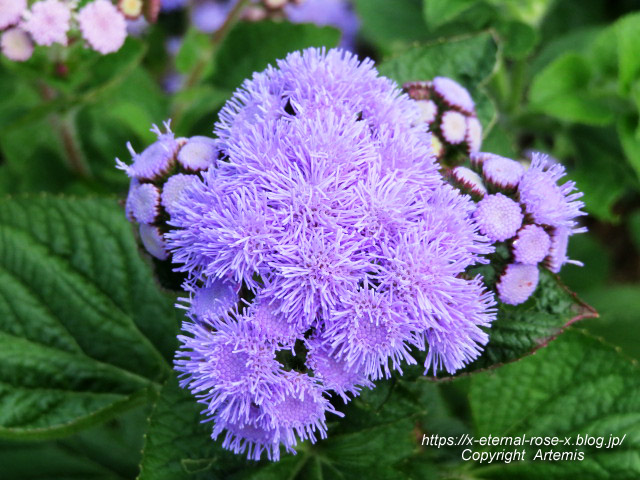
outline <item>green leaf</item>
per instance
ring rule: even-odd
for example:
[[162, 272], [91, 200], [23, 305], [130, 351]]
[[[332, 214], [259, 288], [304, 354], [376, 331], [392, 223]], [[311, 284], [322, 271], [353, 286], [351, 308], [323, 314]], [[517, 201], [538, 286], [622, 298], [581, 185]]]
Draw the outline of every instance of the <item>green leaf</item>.
[[601, 317], [582, 324], [589, 332], [602, 337], [607, 341], [620, 347], [625, 354], [640, 361], [640, 351], [638, 347], [638, 339], [640, 335], [640, 287], [636, 284], [616, 284], [589, 291], [584, 294], [586, 299], [598, 308]]
[[423, 5], [423, 11], [425, 20], [427, 24], [432, 30], [451, 21], [470, 8], [477, 3], [475, 0], [424, 0]]
[[402, 54], [382, 63], [379, 67], [381, 73], [395, 80], [400, 84], [410, 81], [429, 80], [436, 76], [446, 76], [462, 82], [465, 87], [473, 89], [484, 83], [494, 70], [497, 59], [497, 44], [491, 35], [487, 33], [482, 33], [449, 40], [442, 40], [413, 48]]
[[85, 430], [75, 435], [54, 441], [40, 442], [23, 440], [16, 442], [0, 441], [0, 462], [3, 480], [67, 480], [77, 479], [122, 480], [134, 478], [137, 473], [146, 422], [145, 409], [137, 409], [102, 424]]
[[[415, 458], [418, 442], [416, 430], [442, 434], [459, 434], [467, 431], [460, 421], [452, 417], [440, 395], [439, 386], [425, 381], [412, 383], [394, 379], [382, 382], [372, 391], [367, 390], [345, 407], [338, 407], [345, 412], [345, 419], [328, 418], [328, 438], [313, 445], [306, 441], [297, 447], [297, 455], [282, 453], [281, 461], [274, 463], [264, 460], [259, 462], [247, 461], [244, 455], [235, 455], [221, 448], [219, 439], [214, 442], [210, 437], [212, 427], [211, 423], [201, 423], [204, 417], [200, 413], [203, 408], [188, 391], [179, 388], [175, 379], [171, 379], [164, 388], [149, 421], [139, 480], [228, 479], [276, 480], [281, 479], [317, 480], [329, 478], [355, 478], [402, 479], [407, 478], [400, 470], [409, 468]], [[448, 451], [419, 451], [423, 461], [428, 463], [450, 458]]]
[[637, 188], [637, 176], [624, 159], [624, 155], [619, 146], [615, 128], [599, 128], [576, 126], [570, 129], [570, 137], [573, 145], [574, 165], [570, 172], [571, 179], [575, 181], [579, 190], [584, 192], [585, 210], [590, 214], [607, 221], [617, 221], [617, 215], [613, 208], [617, 201], [621, 199], [627, 190]]
[[354, 0], [356, 11], [362, 23], [360, 31], [362, 35], [385, 51], [395, 50], [400, 45], [410, 42], [424, 40], [429, 38], [429, 32], [423, 18], [421, 0], [395, 0], [391, 2], [387, 0]]
[[240, 23], [235, 26], [224, 40], [216, 57], [213, 81], [217, 86], [231, 90], [239, 87], [243, 80], [251, 77], [254, 72], [262, 71], [270, 64], [275, 64], [276, 59], [282, 59], [290, 52], [310, 47], [333, 47], [337, 45], [340, 35], [338, 31], [329, 27], [320, 27], [310, 24], [294, 24], [286, 22], [263, 21], [265, 22]]
[[162, 294], [156, 286], [148, 268], [138, 254], [131, 229], [116, 201], [103, 199], [76, 200], [43, 196], [0, 200], [0, 362], [4, 366], [0, 373], [0, 436], [11, 438], [48, 438], [66, 434], [105, 419], [124, 409], [146, 401], [169, 371], [166, 359], [172, 356], [176, 320], [173, 299]]
[[380, 72], [396, 81], [401, 85], [410, 81], [429, 80], [437, 76], [447, 76], [458, 81], [468, 89], [475, 100], [479, 118], [483, 125], [486, 135], [495, 119], [495, 108], [489, 98], [480, 87], [484, 84], [489, 76], [493, 73], [497, 60], [497, 44], [491, 35], [487, 33], [480, 34], [462, 37], [455, 39], [439, 41], [411, 49], [405, 53], [382, 63], [379, 67]]
[[558, 58], [534, 77], [529, 94], [530, 103], [529, 107], [531, 111], [546, 114], [561, 120], [599, 126], [608, 124], [614, 119], [614, 115], [605, 97], [592, 92], [589, 86], [592, 76], [590, 66], [585, 58], [572, 52]]
[[[525, 446], [526, 454], [524, 461], [516, 461], [509, 464], [496, 463], [485, 466], [477, 466], [471, 474], [484, 478], [553, 479], [579, 478], [584, 479], [634, 479], [640, 477], [640, 372], [637, 365], [621, 355], [617, 350], [583, 333], [571, 330], [536, 355], [493, 372], [476, 376], [472, 381], [470, 396], [476, 434], [499, 436], [556, 436], [563, 440], [565, 436], [571, 436], [574, 442], [577, 435], [603, 436], [606, 443], [610, 436], [626, 436], [622, 445], [610, 449], [571, 445], [552, 447], [553, 451], [584, 452], [584, 461], [533, 461], [539, 447]], [[542, 447], [543, 452], [550, 449]]]
[[486, 0], [500, 10], [503, 16], [533, 26], [537, 26], [544, 17], [555, 0], [521, 0], [517, 1], [509, 0]]
[[506, 57], [516, 59], [521, 59], [525, 58], [532, 52], [538, 41], [538, 35], [536, 30], [528, 24], [520, 21], [510, 21], [499, 22], [496, 27], [501, 37], [504, 48], [503, 52]]
[[638, 113], [620, 115], [617, 124], [617, 131], [624, 153], [629, 164], [634, 170], [639, 179], [640, 177], [640, 138], [637, 134], [638, 122]]
[[143, 451], [138, 480], [176, 480], [201, 478], [201, 475], [191, 475], [197, 473], [208, 478], [228, 478], [224, 476], [218, 476], [225, 467], [227, 472], [233, 471], [232, 465], [243, 466], [250, 464], [241, 456], [237, 456], [221, 448], [220, 441], [214, 442], [211, 438], [211, 423], [202, 423], [203, 417], [200, 413], [204, 408], [188, 391], [180, 388], [173, 374], [162, 390], [150, 418]]
[[180, 73], [187, 74], [196, 66], [203, 52], [209, 52], [211, 43], [210, 36], [203, 33], [193, 27], [189, 29], [185, 35], [175, 61], [176, 68]]
[[[516, 306], [500, 304], [497, 317], [488, 331], [490, 339], [482, 354], [478, 359], [456, 374], [457, 375], [500, 366], [528, 355], [545, 346], [568, 326], [580, 320], [597, 316], [596, 312], [560, 283], [557, 277], [545, 269], [541, 269], [539, 284], [532, 297], [523, 304]], [[491, 268], [481, 267], [486, 281], [493, 285], [496, 280], [495, 275]]]
[[628, 94], [633, 83], [640, 79], [640, 57], [638, 54], [638, 40], [640, 37], [640, 13], [634, 13], [624, 17], [615, 24], [615, 29], [617, 40], [617, 48], [619, 68], [619, 75], [618, 82], [621, 93]]
[[[231, 96], [232, 92], [228, 90], [217, 89], [209, 85], [200, 85], [189, 89], [181, 90], [175, 94], [173, 107], [174, 111], [172, 127], [176, 133], [187, 136], [205, 133], [209, 135], [216, 120], [216, 113]], [[203, 123], [207, 126], [205, 132], [199, 132], [194, 129], [199, 122]]]

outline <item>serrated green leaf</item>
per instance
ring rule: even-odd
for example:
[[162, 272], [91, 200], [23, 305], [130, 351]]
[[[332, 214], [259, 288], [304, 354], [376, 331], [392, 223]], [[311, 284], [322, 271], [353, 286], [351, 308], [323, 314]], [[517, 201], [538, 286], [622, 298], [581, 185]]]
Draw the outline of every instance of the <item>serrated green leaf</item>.
[[270, 64], [275, 64], [275, 60], [283, 58], [290, 52], [310, 47], [333, 47], [337, 45], [340, 37], [339, 31], [329, 27], [320, 27], [310, 24], [294, 24], [286, 22], [263, 21], [265, 22], [240, 23], [235, 26], [224, 40], [216, 56], [213, 82], [219, 87], [231, 90], [239, 87], [243, 80], [251, 77], [254, 72], [262, 71]]
[[42, 196], [0, 200], [0, 358], [4, 367], [0, 372], [0, 436], [10, 438], [45, 438], [59, 436], [105, 419], [122, 410], [145, 401], [168, 372], [167, 359], [172, 355], [176, 321], [172, 298], [162, 294], [154, 283], [150, 271], [138, 254], [130, 227], [115, 200], [92, 199], [77, 200]]
[[483, 83], [493, 72], [497, 59], [497, 44], [491, 35], [487, 33], [461, 37], [454, 39], [438, 41], [410, 49], [406, 52], [382, 63], [379, 67], [380, 72], [402, 84], [409, 81], [429, 80], [436, 76], [447, 76], [459, 81], [468, 88], [474, 89]]
[[[532, 353], [547, 344], [568, 326], [582, 319], [597, 316], [596, 312], [560, 283], [557, 277], [545, 269], [541, 269], [539, 285], [531, 298], [523, 304], [516, 306], [500, 304], [497, 317], [488, 331], [490, 339], [481, 356], [455, 375], [473, 372], [481, 369], [494, 368], [519, 359]], [[491, 270], [483, 269], [485, 279], [492, 285], [496, 280]]]
[[383, 63], [379, 67], [380, 73], [393, 79], [401, 85], [407, 82], [429, 80], [437, 76], [444, 76], [452, 78], [458, 81], [468, 89], [476, 102], [477, 113], [486, 133], [490, 130], [496, 114], [492, 101], [480, 88], [494, 70], [497, 60], [497, 44], [491, 35], [487, 33], [480, 34], [439, 41], [411, 49], [406, 52]]
[[238, 469], [232, 467], [251, 465], [248, 461], [221, 448], [220, 441], [214, 442], [211, 438], [211, 423], [201, 423], [203, 419], [200, 413], [204, 407], [186, 390], [180, 388], [173, 374], [162, 390], [149, 420], [149, 426], [147, 430], [138, 480], [175, 480], [205, 478], [212, 479], [227, 479], [226, 475], [220, 475], [223, 470], [229, 473]]
[[455, 434], [466, 431], [464, 426], [450, 415], [435, 384], [422, 381], [412, 383], [399, 380], [380, 382], [376, 389], [366, 392], [346, 406], [339, 407], [345, 414], [345, 419], [328, 418], [328, 438], [312, 445], [307, 442], [298, 445], [298, 455], [283, 454], [280, 462], [249, 462], [241, 455], [235, 455], [221, 448], [219, 438], [215, 443], [210, 437], [211, 423], [201, 423], [203, 418], [200, 412], [203, 408], [188, 391], [179, 388], [175, 379], [171, 379], [164, 388], [149, 421], [139, 480], [224, 479], [243, 479], [262, 480], [286, 478], [292, 480], [316, 480], [331, 478], [353, 478], [402, 479], [407, 477], [402, 471], [416, 455], [423, 455], [422, 461], [431, 462], [439, 458], [449, 458], [444, 451], [416, 451], [423, 432]]
[[[525, 446], [527, 453], [524, 461], [516, 461], [509, 464], [496, 463], [485, 466], [477, 465], [471, 473], [483, 478], [532, 479], [634, 479], [640, 477], [640, 371], [637, 365], [621, 355], [614, 348], [573, 329], [534, 356], [496, 371], [474, 377], [470, 391], [471, 406], [477, 435], [510, 436], [558, 436], [563, 440], [565, 436], [571, 436], [574, 442], [578, 434], [604, 437], [606, 443], [610, 436], [626, 436], [622, 445], [611, 449], [572, 445], [552, 447], [553, 451], [584, 452], [584, 461], [533, 461], [539, 447]], [[504, 446], [495, 448], [500, 451]]]

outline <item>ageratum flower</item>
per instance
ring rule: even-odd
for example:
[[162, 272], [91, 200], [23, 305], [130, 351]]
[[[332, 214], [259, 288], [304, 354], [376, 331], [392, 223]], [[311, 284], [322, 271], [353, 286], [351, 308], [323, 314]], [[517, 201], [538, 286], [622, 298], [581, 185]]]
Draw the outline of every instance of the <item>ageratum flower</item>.
[[26, 0], [0, 0], [0, 30], [2, 30], [13, 25], [16, 25], [20, 20], [22, 15], [27, 8], [27, 4]]
[[[472, 219], [474, 203], [444, 182], [430, 153], [428, 132], [419, 124], [420, 108], [390, 80], [379, 76], [370, 60], [361, 61], [347, 51], [310, 49], [288, 55], [286, 59], [245, 81], [221, 111], [215, 129], [218, 161], [192, 183], [175, 205], [169, 223], [174, 229], [165, 235], [178, 270], [186, 273], [188, 319], [176, 363], [184, 385], [197, 395], [214, 423], [214, 437], [226, 432], [222, 446], [256, 459], [266, 452], [268, 458], [278, 459], [280, 446], [291, 452], [299, 441], [326, 437], [326, 415], [339, 414], [329, 402], [331, 395], [347, 401], [375, 379], [388, 377], [404, 363], [415, 364], [417, 350], [428, 350], [425, 371], [456, 371], [477, 357], [488, 339], [485, 330], [495, 317], [494, 301], [479, 277], [471, 279], [463, 275], [467, 268], [482, 261], [493, 250]], [[227, 292], [221, 302], [209, 302], [212, 289]]]
[[121, 48], [127, 36], [127, 25], [124, 15], [108, 0], [95, 0], [84, 7], [80, 10], [77, 16], [77, 20], [83, 37], [93, 49], [105, 55], [109, 53], [115, 52]]
[[0, 41], [0, 47], [3, 54], [11, 60], [21, 62], [28, 60], [32, 56], [34, 49], [33, 41], [27, 32], [18, 27], [7, 29], [2, 35]]
[[[559, 273], [563, 265], [569, 263], [583, 265], [567, 257], [568, 238], [574, 234], [584, 232], [587, 228], [579, 227], [576, 219], [583, 214], [582, 192], [577, 192], [574, 182], [557, 183], [565, 176], [564, 167], [558, 163], [550, 164], [544, 155], [533, 152], [531, 164], [528, 168], [520, 162], [487, 152], [477, 152], [470, 155], [470, 164], [491, 194], [481, 198], [473, 215], [482, 233], [495, 242], [505, 242], [511, 253], [510, 263], [502, 273], [497, 284], [498, 297], [505, 303], [516, 305], [526, 301], [536, 288], [539, 276], [538, 266], [547, 267], [552, 273]], [[460, 166], [450, 173], [452, 183], [463, 191], [474, 193], [471, 178], [470, 172], [465, 171], [459, 172]], [[477, 190], [473, 198], [479, 198]]]
[[418, 81], [405, 83], [404, 88], [411, 98], [415, 99], [420, 107], [421, 113], [419, 122], [427, 125], [432, 134], [432, 150], [439, 161], [445, 165], [458, 165], [469, 155], [479, 151], [482, 141], [482, 126], [477, 117], [475, 109], [475, 104], [468, 90], [452, 79], [445, 77], [436, 77], [431, 81]]
[[30, 33], [36, 44], [48, 46], [57, 43], [67, 45], [67, 32], [69, 31], [72, 14], [71, 8], [66, 2], [62, 2], [58, 0], [42, 0], [33, 4], [24, 24], [24, 29]]
[[117, 167], [127, 173], [131, 180], [125, 206], [126, 215], [129, 220], [139, 224], [139, 234], [142, 245], [152, 256], [160, 260], [167, 260], [169, 255], [163, 235], [169, 229], [166, 222], [176, 211], [176, 205], [185, 191], [194, 184], [198, 174], [216, 161], [217, 151], [213, 145], [213, 140], [201, 137], [183, 138], [176, 138], [170, 127], [170, 122], [165, 122], [165, 133], [154, 125], [152, 129], [159, 139], [138, 154], [130, 144], [127, 145], [134, 161], [130, 166], [116, 158]]

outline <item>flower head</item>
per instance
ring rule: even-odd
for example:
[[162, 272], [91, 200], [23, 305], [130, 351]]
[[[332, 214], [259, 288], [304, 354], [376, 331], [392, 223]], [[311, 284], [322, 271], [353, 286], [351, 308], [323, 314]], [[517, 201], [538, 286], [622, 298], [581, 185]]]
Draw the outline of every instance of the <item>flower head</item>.
[[238, 307], [223, 314], [219, 305], [211, 306], [211, 312], [189, 313], [207, 324], [186, 322], [177, 367], [184, 375], [183, 381], [207, 406], [207, 412], [214, 420], [214, 436], [226, 429], [225, 446], [257, 458], [264, 452], [276, 459], [278, 444], [290, 450], [301, 440], [326, 436], [326, 413], [337, 413], [326, 398], [335, 393], [346, 401], [374, 380], [402, 370], [402, 363], [416, 363], [410, 350], [429, 348], [429, 367], [454, 371], [477, 357], [488, 338], [483, 330], [495, 317], [492, 298], [479, 281], [461, 277], [469, 266], [482, 262], [493, 249], [472, 218], [474, 203], [443, 181], [431, 154], [428, 134], [420, 123], [420, 108], [387, 79], [379, 76], [369, 61], [340, 50], [311, 49], [294, 53], [244, 83], [222, 109], [215, 131], [217, 140], [200, 145], [215, 158], [210, 168], [185, 189], [168, 222], [172, 229], [166, 234], [177, 269], [189, 275], [185, 287], [194, 293], [227, 282], [239, 286], [242, 297]]
[[514, 236], [522, 224], [524, 216], [519, 204], [502, 194], [498, 193], [493, 195], [485, 196], [478, 204], [475, 212], [474, 217], [479, 226], [481, 232], [494, 241], [503, 241]]
[[520, 163], [508, 158], [497, 155], [491, 154], [484, 159], [482, 165], [482, 174], [489, 184], [497, 188], [507, 190], [516, 188], [525, 172], [525, 168]]
[[513, 243], [513, 249], [514, 259], [519, 263], [529, 265], [535, 265], [542, 261], [548, 254], [551, 242], [549, 235], [545, 231], [542, 227], [535, 225], [526, 225], [518, 232], [517, 237]]
[[83, 36], [93, 49], [103, 54], [111, 53], [120, 49], [124, 43], [127, 35], [127, 26], [125, 18], [121, 12], [108, 0], [94, 0], [80, 10], [77, 17], [78, 23]]
[[451, 144], [459, 144], [465, 140], [467, 132], [467, 121], [464, 115], [455, 111], [448, 111], [443, 114], [441, 126], [442, 134], [446, 141]]
[[531, 166], [523, 175], [518, 186], [518, 192], [520, 200], [536, 223], [555, 227], [574, 228], [577, 224], [574, 218], [586, 214], [581, 210], [585, 204], [578, 199], [582, 197], [582, 192], [576, 192], [575, 182], [568, 181], [558, 186], [558, 180], [565, 176], [565, 168], [559, 164], [548, 165], [545, 156], [540, 154], [533, 154]]
[[504, 272], [501, 276], [497, 285], [497, 289], [500, 300], [504, 303], [512, 305], [517, 305], [522, 303], [528, 299], [534, 292], [537, 286], [539, 278], [539, 271], [537, 265], [526, 265], [515, 263], [507, 266]]
[[153, 225], [142, 223], [139, 228], [140, 239], [146, 251], [154, 257], [160, 260], [166, 260], [170, 256], [162, 233], [159, 228]]
[[21, 28], [15, 27], [7, 30], [3, 33], [0, 42], [0, 47], [4, 55], [11, 60], [20, 62], [28, 60], [32, 56], [34, 48], [33, 41], [27, 32]]
[[471, 169], [459, 166], [452, 169], [451, 174], [454, 184], [467, 193], [482, 197], [488, 193], [481, 177]]
[[188, 188], [195, 184], [198, 177], [194, 175], [180, 174], [175, 174], [166, 181], [162, 187], [161, 200], [162, 205], [169, 215], [175, 214], [178, 210], [178, 203]]
[[56, 0], [42, 0], [33, 4], [24, 25], [24, 29], [30, 33], [34, 41], [39, 45], [51, 46], [54, 43], [67, 44], [67, 33], [70, 27], [71, 15], [71, 10], [67, 3]]
[[27, 7], [27, 0], [0, 0], [0, 30], [4, 30], [6, 28], [17, 24], [20, 20]]
[[579, 266], [583, 266], [582, 262], [569, 259], [567, 255], [568, 241], [570, 236], [577, 231], [563, 227], [559, 227], [553, 230], [551, 237], [551, 241], [549, 250], [549, 254], [546, 260], [546, 263], [550, 271], [558, 274], [563, 266], [568, 263]]
[[218, 151], [217, 142], [209, 137], [197, 136], [189, 138], [187, 142], [183, 145], [178, 154], [177, 159], [180, 164], [186, 169], [192, 171], [198, 171], [205, 170], [217, 160]]
[[455, 81], [447, 77], [435, 77], [432, 82], [434, 92], [440, 97], [450, 106], [460, 110], [465, 113], [470, 114], [475, 113], [475, 104], [468, 90]]
[[154, 124], [152, 131], [158, 136], [158, 140], [145, 149], [141, 154], [136, 153], [132, 146], [128, 144], [129, 150], [133, 158], [133, 164], [129, 166], [118, 159], [117, 164], [118, 168], [125, 171], [130, 177], [139, 180], [156, 180], [166, 174], [170, 170], [174, 163], [176, 154], [180, 146], [173, 133], [170, 129], [170, 122], [165, 122], [166, 133], [164, 133]]
[[159, 214], [160, 200], [160, 191], [155, 185], [148, 183], [136, 184], [128, 196], [128, 200], [132, 215], [135, 220], [140, 223], [153, 223], [157, 218]]

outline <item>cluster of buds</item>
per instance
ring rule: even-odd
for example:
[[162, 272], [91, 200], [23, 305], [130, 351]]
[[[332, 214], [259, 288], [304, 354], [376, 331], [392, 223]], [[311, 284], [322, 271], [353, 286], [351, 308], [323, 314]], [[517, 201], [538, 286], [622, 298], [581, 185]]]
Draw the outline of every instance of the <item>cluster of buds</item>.
[[176, 138], [170, 127], [169, 121], [164, 123], [165, 129], [164, 134], [155, 124], [152, 130], [158, 136], [158, 140], [138, 154], [129, 143], [128, 147], [133, 157], [133, 163], [128, 165], [117, 159], [117, 167], [125, 171], [131, 180], [125, 207], [127, 217], [130, 221], [139, 224], [139, 233], [142, 244], [148, 253], [160, 260], [168, 260], [169, 254], [163, 236], [169, 228], [167, 222], [171, 219], [175, 206], [182, 194], [198, 177], [199, 173], [205, 170], [214, 163], [217, 157], [216, 141], [207, 137]]
[[127, 19], [133, 19], [142, 15], [144, 5], [156, 5], [159, 10], [159, 0], [148, 1], [138, 0], [119, 0], [117, 6], [109, 0], [93, 0], [82, 5], [76, 0], [39, 0], [29, 5], [26, 0], [0, 0], [0, 29], [2, 36], [0, 43], [3, 54], [9, 59], [22, 62], [30, 59], [36, 45], [49, 47], [55, 44], [67, 46], [81, 37], [90, 48], [104, 55], [115, 52], [121, 48], [127, 36]]
[[571, 235], [586, 231], [585, 227], [577, 227], [576, 217], [583, 215], [583, 202], [578, 199], [583, 195], [575, 190], [575, 183], [569, 180], [559, 186], [558, 182], [565, 174], [564, 166], [550, 163], [542, 154], [533, 153], [531, 162], [523, 164], [514, 160], [490, 153], [471, 153], [471, 169], [463, 166], [454, 167], [449, 173], [452, 183], [478, 201], [474, 216], [481, 232], [497, 245], [501, 243], [508, 247], [509, 262], [502, 271], [496, 287], [499, 298], [503, 303], [516, 305], [524, 302], [534, 293], [539, 280], [539, 266], [557, 274], [565, 263], [581, 264], [566, 257], [568, 240]]
[[438, 161], [444, 166], [451, 166], [459, 164], [471, 154], [478, 152], [482, 142], [482, 126], [476, 115], [475, 104], [469, 92], [457, 82], [447, 77], [436, 77], [431, 81], [422, 81], [405, 83], [403, 87], [410, 97], [418, 102], [422, 115], [420, 120], [426, 124], [431, 134], [431, 148]]

